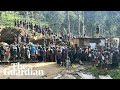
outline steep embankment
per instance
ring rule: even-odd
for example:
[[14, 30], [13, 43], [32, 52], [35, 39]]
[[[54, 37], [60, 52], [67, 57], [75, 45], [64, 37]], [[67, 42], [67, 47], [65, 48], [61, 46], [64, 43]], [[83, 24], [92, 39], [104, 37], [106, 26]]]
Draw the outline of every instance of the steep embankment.
[[0, 43], [1, 41], [5, 42], [10, 43], [8, 44], [12, 43], [12, 38], [14, 34], [19, 34], [23, 36], [23, 34], [24, 36], [26, 32], [30, 37], [30, 41], [36, 41], [42, 39], [43, 37], [48, 38], [50, 37], [48, 36], [43, 36], [42, 34], [38, 33], [37, 32], [35, 37], [34, 35], [34, 31], [28, 30], [21, 28], [16, 28], [8, 27], [4, 27], [0, 29], [0, 35], [1, 33], [0, 38]]

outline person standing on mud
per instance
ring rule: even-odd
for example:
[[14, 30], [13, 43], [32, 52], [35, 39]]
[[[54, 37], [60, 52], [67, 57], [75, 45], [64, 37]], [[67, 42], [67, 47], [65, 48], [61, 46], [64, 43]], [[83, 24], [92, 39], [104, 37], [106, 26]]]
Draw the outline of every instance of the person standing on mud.
[[27, 21], [26, 26], [27, 30], [29, 27], [29, 23]]
[[40, 34], [42, 32], [41, 28], [42, 29], [40, 25], [38, 26], [39, 32]]
[[62, 57], [60, 50], [59, 49], [56, 57], [57, 61], [57, 65], [60, 66], [61, 65], [61, 61]]
[[36, 49], [34, 45], [32, 46], [31, 47], [31, 56], [33, 61], [37, 60], [36, 59]]
[[82, 53], [82, 49], [80, 47], [78, 53], [79, 64], [83, 64], [81, 60]]
[[33, 30], [33, 23], [31, 23], [31, 30]]
[[5, 61], [9, 62], [10, 56], [10, 49], [8, 45], [5, 50]]
[[21, 43], [21, 36], [19, 34], [17, 37], [17, 44]]
[[22, 62], [25, 58], [25, 46], [23, 44], [20, 49], [21, 59]]
[[4, 61], [5, 51], [2, 45], [1, 47], [0, 51], [1, 61], [2, 64], [2, 61]]
[[94, 57], [96, 66], [98, 66], [98, 52], [95, 48], [94, 53]]
[[98, 66], [101, 67], [102, 65], [102, 53], [100, 52], [98, 52]]
[[10, 61], [14, 60], [13, 59], [13, 45], [11, 43], [10, 48]]
[[47, 48], [43, 47], [43, 61], [46, 62], [46, 49]]
[[13, 55], [13, 61], [16, 61], [17, 57], [17, 48], [14, 44]]
[[112, 61], [112, 67], [118, 67], [118, 55], [119, 55], [117, 51], [115, 51], [113, 52]]
[[74, 61], [73, 56], [73, 49], [71, 48], [68, 53], [68, 54], [70, 58], [71, 64], [75, 63], [74, 62], [73, 59]]
[[61, 52], [62, 56], [62, 66], [65, 66], [65, 49], [62, 49], [62, 54]]
[[20, 24], [18, 19], [17, 21], [17, 25], [19, 29]]
[[23, 23], [20, 19], [20, 28], [24, 27], [23, 26], [22, 23]]
[[30, 42], [30, 38], [28, 34], [26, 38], [26, 43], [29, 43]]
[[40, 52], [40, 46], [38, 46], [38, 54], [37, 59], [38, 57], [38, 62], [42, 61], [41, 60], [40, 55], [41, 57]]
[[53, 48], [54, 56], [54, 61], [55, 63], [56, 59], [57, 50], [54, 46]]
[[43, 48], [44, 47], [40, 46], [40, 61], [43, 61]]
[[69, 60], [71, 60], [71, 64], [74, 64], [75, 63], [76, 55], [76, 49], [73, 47], [71, 47], [71, 56], [69, 56], [73, 58]]
[[25, 22], [24, 20], [22, 24], [24, 25], [22, 25], [24, 29], [25, 27]]
[[53, 62], [54, 60], [54, 52], [52, 48], [50, 50], [50, 61]]
[[50, 61], [50, 50], [49, 49], [51, 48], [47, 47], [46, 50], [46, 61]]
[[30, 60], [30, 51], [28, 46], [26, 46], [26, 61], [29, 62]]
[[13, 36], [13, 43], [17, 42], [17, 35], [15, 33]]
[[20, 45], [17, 45], [17, 57], [18, 55], [17, 60], [20, 60], [21, 55], [20, 50]]

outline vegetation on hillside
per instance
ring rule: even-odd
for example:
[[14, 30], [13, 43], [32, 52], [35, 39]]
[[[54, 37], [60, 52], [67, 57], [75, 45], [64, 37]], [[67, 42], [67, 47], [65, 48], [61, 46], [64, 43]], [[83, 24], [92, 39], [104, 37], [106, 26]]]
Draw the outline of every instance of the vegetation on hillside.
[[[82, 35], [83, 24], [84, 26], [85, 31], [88, 37], [89, 36], [95, 36], [95, 32], [96, 25], [99, 25], [100, 27], [100, 32], [101, 36], [119, 36], [120, 34], [120, 16], [120, 12], [118, 11], [84, 11], [84, 14], [83, 11], [0, 11], [0, 24], [7, 26], [14, 27], [14, 19], [18, 19], [24, 21], [26, 21], [25, 20], [29, 22], [29, 21], [42, 26], [46, 25], [50, 26], [53, 30], [54, 32], [58, 33], [62, 31], [65, 33], [68, 33], [69, 29], [69, 24], [70, 26], [70, 32], [74, 34], [74, 35], [78, 35], [79, 34], [78, 32], [80, 31]], [[68, 16], [69, 14], [69, 18]]]

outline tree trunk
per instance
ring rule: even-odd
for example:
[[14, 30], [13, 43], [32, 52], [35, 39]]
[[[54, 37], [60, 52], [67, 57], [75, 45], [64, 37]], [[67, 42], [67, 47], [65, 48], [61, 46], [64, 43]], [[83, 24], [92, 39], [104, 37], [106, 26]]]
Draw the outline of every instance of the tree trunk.
[[[14, 24], [15, 22], [15, 10], [14, 12]], [[14, 27], [15, 29], [15, 24]]]
[[79, 38], [81, 36], [80, 25], [80, 14], [78, 17], [78, 26]]
[[[5, 19], [7, 22], [7, 14], [5, 10]], [[5, 28], [7, 26], [6, 22], [5, 24]]]
[[84, 11], [82, 12], [83, 16], [82, 14], [83, 20], [83, 27], [82, 32], [82, 36], [83, 38], [85, 33], [84, 30]]
[[0, 22], [1, 20], [0, 24], [2, 27], [2, 11], [0, 11]]
[[70, 36], [70, 20], [69, 15], [69, 11], [67, 11], [68, 21], [68, 30]]

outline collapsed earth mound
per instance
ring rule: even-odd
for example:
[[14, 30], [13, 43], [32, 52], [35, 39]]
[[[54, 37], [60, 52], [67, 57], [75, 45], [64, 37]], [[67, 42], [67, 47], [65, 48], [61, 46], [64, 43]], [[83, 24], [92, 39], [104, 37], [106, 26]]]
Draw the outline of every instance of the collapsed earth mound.
[[19, 29], [7, 27], [5, 28], [3, 28], [0, 33], [1, 33], [0, 40], [2, 42], [12, 43], [13, 35], [16, 34], [20, 34], [21, 32], [21, 30]]
[[46, 38], [46, 39], [50, 37], [48, 36], [44, 36], [41, 34], [36, 32], [36, 35], [34, 35], [34, 31], [32, 30], [28, 30], [21, 28], [15, 28], [9, 27], [5, 27], [1, 29], [0, 32], [1, 36], [0, 34], [0, 42], [5, 42], [9, 44], [13, 43], [12, 39], [13, 41], [13, 37], [15, 34], [23, 36], [26, 34], [28, 34], [30, 38], [30, 41], [35, 42], [33, 41], [38, 41], [44, 38]]

